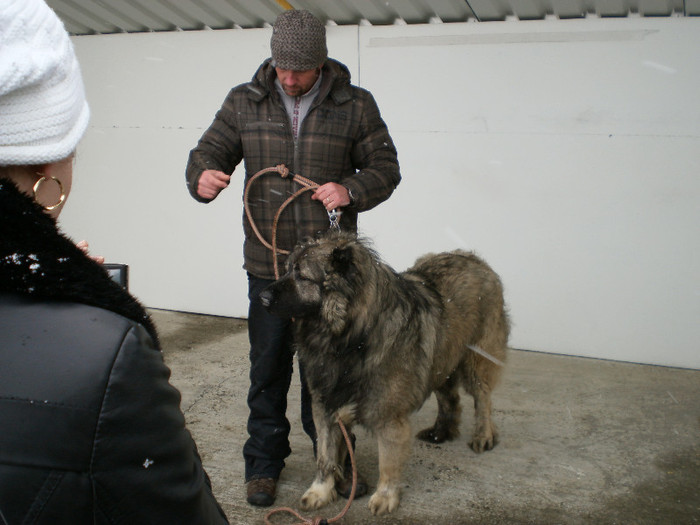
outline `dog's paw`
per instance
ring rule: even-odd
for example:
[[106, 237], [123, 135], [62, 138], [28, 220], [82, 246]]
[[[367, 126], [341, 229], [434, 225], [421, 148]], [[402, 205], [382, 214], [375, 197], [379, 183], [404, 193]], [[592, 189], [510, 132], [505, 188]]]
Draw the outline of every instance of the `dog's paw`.
[[426, 442], [436, 444], [442, 443], [451, 438], [450, 437], [447, 432], [441, 430], [436, 427], [431, 427], [423, 430], [417, 433], [416, 436], [419, 439]]
[[335, 489], [327, 490], [323, 485], [315, 484], [306, 491], [306, 492], [301, 499], [301, 508], [306, 511], [318, 509], [336, 500], [337, 496], [337, 493]]
[[479, 453], [486, 451], [492, 450], [498, 443], [498, 434], [494, 432], [491, 433], [475, 434], [472, 440], [469, 444], [469, 446], [474, 452]]
[[384, 489], [378, 490], [371, 496], [368, 506], [373, 515], [377, 515], [377, 516], [393, 512], [398, 507], [400, 498], [399, 497], [399, 489]]
[[449, 418], [439, 417], [432, 427], [426, 428], [419, 432], [416, 436], [419, 439], [426, 442], [436, 444], [452, 440], [459, 436], [459, 427], [458, 429], [459, 418], [453, 417]]

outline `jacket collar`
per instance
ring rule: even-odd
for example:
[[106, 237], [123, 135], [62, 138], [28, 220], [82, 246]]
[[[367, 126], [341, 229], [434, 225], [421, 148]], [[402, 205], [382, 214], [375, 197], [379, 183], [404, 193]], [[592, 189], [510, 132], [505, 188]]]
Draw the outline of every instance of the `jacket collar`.
[[22, 192], [8, 179], [0, 177], [0, 291], [32, 297], [38, 300], [72, 302], [99, 307], [121, 315], [145, 326], [157, 346], [157, 333], [150, 317], [139, 302], [110, 278], [103, 268], [84, 254], [71, 240], [60, 232], [54, 219], [43, 212], [42, 208]]
[[[350, 82], [351, 76], [347, 67], [339, 61], [328, 58], [324, 64], [323, 69], [323, 80], [320, 87], [319, 102], [329, 97], [338, 105], [348, 101], [353, 97]], [[255, 73], [251, 82], [247, 84], [248, 94], [252, 101], [259, 102], [268, 96], [278, 97], [274, 83], [276, 76], [275, 69], [272, 65], [270, 57], [261, 64]]]

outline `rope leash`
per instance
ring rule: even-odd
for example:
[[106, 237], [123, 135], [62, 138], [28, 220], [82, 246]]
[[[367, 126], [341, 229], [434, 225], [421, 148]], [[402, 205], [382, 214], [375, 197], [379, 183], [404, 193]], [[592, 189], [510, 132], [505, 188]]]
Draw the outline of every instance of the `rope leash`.
[[295, 510], [289, 507], [283, 507], [272, 510], [265, 515], [265, 525], [272, 525], [269, 519], [273, 514], [284, 512], [291, 514], [301, 520], [297, 525], [327, 525], [338, 521], [342, 519], [348, 511], [355, 497], [357, 482], [357, 471], [354, 454], [350, 437], [344, 425], [338, 416], [337, 422], [343, 434], [348, 450], [351, 462], [353, 479], [351, 491], [346, 504], [340, 513], [331, 519], [327, 519], [320, 517], [306, 518], [301, 515]]
[[[277, 257], [280, 254], [289, 254], [289, 250], [277, 249], [277, 227], [280, 216], [286, 207], [296, 198], [306, 192], [316, 190], [320, 186], [313, 181], [298, 174], [291, 174], [291, 179], [302, 187], [286, 199], [280, 206], [274, 217], [272, 227], [272, 238], [270, 243], [262, 235], [256, 225], [249, 208], [249, 191], [252, 183], [262, 176], [268, 173], [277, 173], [283, 178], [290, 178], [290, 171], [285, 165], [281, 164], [276, 166], [262, 169], [253, 175], [249, 180], [244, 189], [244, 209], [252, 229], [262, 244], [273, 252], [273, 261], [275, 278], [279, 280], [279, 273]], [[344, 437], [351, 460], [353, 480], [351, 491], [344, 509], [334, 518], [326, 519], [321, 517], [305, 518], [295, 510], [289, 507], [278, 508], [268, 512], [265, 517], [265, 525], [272, 525], [268, 518], [277, 513], [286, 512], [300, 519], [300, 525], [327, 525], [343, 518], [349, 509], [354, 499], [357, 485], [357, 470], [351, 441], [347, 431], [339, 416], [337, 422]], [[335, 209], [327, 212], [331, 229], [340, 229], [339, 224], [341, 212]]]
[[[272, 238], [270, 243], [262, 236], [255, 223], [249, 208], [249, 199], [248, 201], [249, 190], [253, 182], [266, 173], [276, 172], [283, 178], [290, 178], [289, 168], [282, 164], [276, 166], [265, 168], [259, 171], [251, 177], [245, 187], [244, 194], [244, 209], [249, 222], [255, 234], [262, 244], [273, 252], [273, 261], [275, 278], [279, 279], [279, 273], [277, 257], [279, 254], [288, 255], [290, 251], [277, 248], [277, 227], [279, 219], [282, 213], [287, 206], [300, 195], [308, 191], [314, 191], [320, 187], [316, 182], [297, 174], [291, 174], [291, 179], [302, 187], [285, 200], [280, 206], [274, 217], [272, 227]], [[341, 211], [333, 209], [328, 214], [331, 228], [339, 229], [339, 222]]]
[[[273, 252], [273, 261], [275, 278], [279, 280], [279, 273], [277, 257], [280, 254], [288, 255], [290, 251], [277, 248], [277, 227], [280, 216], [286, 207], [295, 199], [307, 191], [314, 191], [320, 186], [311, 180], [297, 174], [291, 174], [292, 180], [302, 186], [281, 204], [273, 219], [271, 242], [266, 241], [258, 229], [250, 211], [248, 198], [250, 187], [258, 178], [268, 173], [277, 173], [283, 178], [289, 178], [290, 174], [289, 170], [285, 165], [281, 164], [273, 167], [264, 168], [253, 175], [245, 186], [244, 195], [244, 209], [252, 229], [262, 244]], [[330, 519], [326, 519], [321, 517], [305, 518], [298, 512], [290, 507], [283, 507], [271, 510], [265, 516], [265, 525], [272, 525], [269, 519], [275, 514], [285, 512], [291, 514], [300, 520], [299, 525], [327, 525], [343, 518], [348, 511], [354, 499], [357, 485], [357, 471], [352, 444], [347, 431], [339, 416], [337, 422], [345, 439], [351, 462], [353, 478], [351, 492], [344, 508], [338, 515]], [[331, 229], [339, 229], [340, 211], [334, 209], [328, 212]], [[500, 366], [505, 364], [478, 347], [468, 346], [472, 350]]]

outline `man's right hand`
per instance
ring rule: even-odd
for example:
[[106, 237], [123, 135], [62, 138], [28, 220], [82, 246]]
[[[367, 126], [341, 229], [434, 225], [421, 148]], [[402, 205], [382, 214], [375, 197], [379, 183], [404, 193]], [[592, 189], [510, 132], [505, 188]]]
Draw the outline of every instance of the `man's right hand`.
[[220, 192], [228, 186], [231, 178], [231, 176], [217, 170], [204, 170], [199, 179], [197, 189], [197, 193], [202, 199], [212, 200], [217, 197]]

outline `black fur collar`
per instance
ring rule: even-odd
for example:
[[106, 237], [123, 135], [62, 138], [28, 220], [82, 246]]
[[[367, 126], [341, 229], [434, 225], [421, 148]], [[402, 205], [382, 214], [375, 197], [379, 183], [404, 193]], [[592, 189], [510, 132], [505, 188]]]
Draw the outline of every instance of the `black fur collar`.
[[144, 325], [158, 346], [157, 334], [152, 321], [141, 304], [112, 280], [103, 268], [88, 257], [68, 238], [60, 232], [54, 219], [43, 212], [42, 208], [22, 192], [8, 179], [0, 177], [0, 291], [30, 296], [40, 300], [74, 302], [99, 307], [116, 313]]

